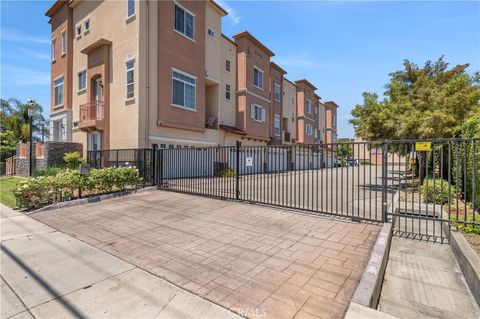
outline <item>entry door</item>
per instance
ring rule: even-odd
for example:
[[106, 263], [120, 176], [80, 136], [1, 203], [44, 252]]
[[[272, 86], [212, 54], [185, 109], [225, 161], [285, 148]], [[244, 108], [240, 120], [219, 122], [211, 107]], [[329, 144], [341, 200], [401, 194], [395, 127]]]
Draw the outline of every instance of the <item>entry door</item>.
[[89, 132], [88, 135], [88, 150], [101, 150], [101, 136], [102, 136], [101, 132], [93, 131], [95, 132]]
[[[101, 78], [97, 78], [96, 81], [95, 86], [96, 84], [96, 97], [95, 97], [97, 102], [98, 101], [101, 102], [103, 102], [103, 84]], [[103, 105], [101, 106], [98, 105], [98, 102], [97, 103], [96, 111], [96, 115], [97, 119], [103, 118], [102, 117], [102, 109]]]

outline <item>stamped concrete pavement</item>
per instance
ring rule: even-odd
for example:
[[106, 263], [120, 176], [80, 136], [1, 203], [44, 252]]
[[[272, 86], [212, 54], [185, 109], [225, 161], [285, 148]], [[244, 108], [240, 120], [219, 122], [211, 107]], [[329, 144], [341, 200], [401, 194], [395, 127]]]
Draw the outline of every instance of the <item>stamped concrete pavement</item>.
[[316, 216], [274, 208], [229, 201], [224, 201], [163, 191], [153, 191], [122, 198], [32, 214], [32, 217], [141, 268], [201, 297], [247, 317], [290, 318], [341, 318], [346, 310], [364, 269], [371, 249], [380, 229], [379, 225]]
[[70, 236], [56, 230], [42, 223], [2, 205], [0, 222], [1, 234], [1, 318], [148, 318], [239, 318], [239, 316], [228, 310], [188, 292], [133, 265]]

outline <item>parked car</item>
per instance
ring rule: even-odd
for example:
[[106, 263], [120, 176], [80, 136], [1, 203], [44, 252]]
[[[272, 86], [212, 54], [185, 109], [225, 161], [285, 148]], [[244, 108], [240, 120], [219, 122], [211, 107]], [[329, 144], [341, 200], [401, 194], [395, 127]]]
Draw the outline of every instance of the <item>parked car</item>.
[[347, 159], [348, 166], [359, 166], [359, 161], [355, 159], [349, 159], [348, 161]]

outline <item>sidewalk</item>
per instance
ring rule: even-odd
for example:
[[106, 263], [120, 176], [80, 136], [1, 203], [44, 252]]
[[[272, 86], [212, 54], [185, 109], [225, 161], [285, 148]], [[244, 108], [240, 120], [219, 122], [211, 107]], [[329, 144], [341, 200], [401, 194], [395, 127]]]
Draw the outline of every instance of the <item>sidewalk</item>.
[[177, 287], [135, 266], [61, 232], [5, 206], [1, 204], [1, 318], [111, 318], [241, 318], [228, 310]]

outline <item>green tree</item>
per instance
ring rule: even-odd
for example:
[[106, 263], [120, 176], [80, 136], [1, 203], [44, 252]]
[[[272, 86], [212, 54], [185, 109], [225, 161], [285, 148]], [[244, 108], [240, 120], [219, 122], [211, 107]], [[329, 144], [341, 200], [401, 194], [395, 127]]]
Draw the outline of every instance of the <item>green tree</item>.
[[447, 138], [453, 137], [461, 124], [474, 112], [480, 108], [480, 72], [471, 75], [467, 73], [468, 64], [458, 65], [449, 69], [447, 64], [441, 56], [436, 62], [427, 61], [422, 68], [407, 60], [404, 61], [404, 70], [390, 73], [390, 80], [384, 93], [384, 98], [380, 100], [378, 94], [365, 92], [363, 96], [365, 102], [356, 106], [351, 113], [353, 118], [350, 122], [354, 125], [357, 135], [366, 140], [397, 139]]
[[[29, 124], [28, 113], [29, 105], [14, 98], [6, 100], [0, 99], [1, 106], [0, 113], [0, 127], [1, 149], [15, 149], [17, 142], [27, 142], [29, 138]], [[43, 107], [37, 103], [34, 106], [35, 114], [33, 120], [33, 128], [34, 140], [40, 140], [39, 136], [43, 133], [44, 135], [48, 135], [48, 130], [47, 125], [43, 126], [41, 124], [46, 122], [43, 113]]]
[[345, 164], [345, 160], [351, 157], [352, 157], [353, 153], [351, 146], [347, 144], [338, 144], [336, 151], [336, 155], [338, 160], [339, 158], [342, 162], [342, 164]]

